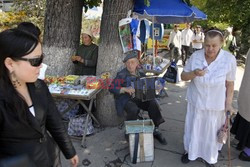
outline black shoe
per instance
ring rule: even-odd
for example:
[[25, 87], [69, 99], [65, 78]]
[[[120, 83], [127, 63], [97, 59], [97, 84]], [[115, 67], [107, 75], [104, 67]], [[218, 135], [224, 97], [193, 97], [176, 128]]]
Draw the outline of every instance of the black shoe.
[[185, 164], [189, 163], [190, 161], [188, 158], [188, 153], [186, 153], [182, 155], [181, 160], [182, 163]]
[[206, 161], [203, 159], [202, 158], [202, 162], [205, 163], [206, 167], [215, 167], [215, 164], [210, 164]]
[[206, 163], [206, 167], [215, 167], [215, 164], [212, 164]]
[[153, 136], [154, 134], [154, 138], [155, 138], [163, 145], [167, 145], [167, 143], [165, 139], [159, 131], [154, 131]]
[[236, 148], [238, 151], [242, 151], [244, 149], [244, 145], [243, 147], [239, 142], [236, 147]]
[[249, 156], [243, 151], [242, 151], [239, 156], [239, 159], [243, 161], [250, 161], [250, 156]]

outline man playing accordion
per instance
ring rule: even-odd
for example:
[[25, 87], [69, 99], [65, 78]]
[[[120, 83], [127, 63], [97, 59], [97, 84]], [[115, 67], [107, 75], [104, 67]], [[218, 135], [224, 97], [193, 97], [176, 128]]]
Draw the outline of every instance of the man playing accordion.
[[135, 95], [136, 90], [134, 88], [137, 78], [146, 77], [145, 73], [142, 71], [138, 70], [139, 61], [137, 58], [138, 53], [135, 51], [129, 51], [123, 61], [125, 64], [126, 68], [123, 69], [119, 72], [117, 74], [115, 78], [110, 86], [110, 92], [114, 94], [115, 102], [117, 113], [120, 117], [124, 115], [124, 110], [126, 113], [126, 120], [137, 120], [140, 109], [147, 111], [149, 116], [153, 121], [155, 125], [154, 136], [161, 144], [166, 145], [167, 143], [165, 139], [159, 131], [158, 127], [161, 124], [165, 121], [162, 116], [160, 111], [160, 107], [155, 98], [153, 99], [144, 101], [144, 100], [136, 98]]

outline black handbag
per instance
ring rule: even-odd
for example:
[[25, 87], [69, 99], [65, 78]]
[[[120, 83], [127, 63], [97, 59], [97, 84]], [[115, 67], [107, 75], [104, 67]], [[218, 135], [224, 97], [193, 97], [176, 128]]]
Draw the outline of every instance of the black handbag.
[[169, 46], [170, 50], [174, 48], [176, 46], [172, 43], [170, 43]]
[[232, 43], [234, 42], [231, 42], [229, 48], [230, 51], [233, 52], [235, 51], [237, 47]]
[[172, 62], [170, 66], [168, 68], [166, 72], [163, 77], [163, 80], [164, 78], [167, 82], [172, 83], [177, 83], [178, 81], [178, 68], [175, 62]]
[[230, 43], [229, 48], [228, 48], [230, 52], [234, 52], [237, 48], [237, 47], [234, 41], [235, 39], [235, 37], [233, 37], [232, 41]]

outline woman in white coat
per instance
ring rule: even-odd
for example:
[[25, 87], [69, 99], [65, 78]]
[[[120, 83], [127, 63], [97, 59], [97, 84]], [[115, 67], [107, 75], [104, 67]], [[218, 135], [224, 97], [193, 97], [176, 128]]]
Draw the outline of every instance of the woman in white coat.
[[233, 112], [232, 103], [236, 70], [236, 61], [234, 56], [230, 53], [221, 49], [224, 42], [223, 39], [223, 34], [218, 30], [210, 30], [206, 33], [205, 40], [205, 45], [204, 49], [195, 52], [190, 58], [181, 75], [182, 80], [187, 81], [191, 80], [188, 87], [187, 94], [187, 111], [185, 123], [184, 142], [184, 146], [185, 152], [181, 159], [183, 163], [187, 163], [191, 160], [196, 160], [197, 158], [201, 158], [206, 161], [209, 166], [214, 166], [215, 162], [217, 164], [218, 152], [223, 147], [217, 140], [216, 135], [218, 130], [225, 122], [226, 117], [225, 115], [226, 111]]

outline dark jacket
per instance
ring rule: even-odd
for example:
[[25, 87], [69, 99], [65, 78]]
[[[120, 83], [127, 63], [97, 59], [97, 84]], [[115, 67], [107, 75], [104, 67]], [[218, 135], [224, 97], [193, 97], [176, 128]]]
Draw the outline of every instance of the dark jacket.
[[34, 83], [27, 84], [28, 88], [33, 104], [35, 112], [35, 118], [28, 109], [27, 114], [27, 121], [26, 123], [19, 120], [14, 112], [10, 108], [11, 105], [8, 101], [2, 94], [0, 89], [0, 159], [6, 158], [14, 156], [24, 155], [28, 155], [31, 160], [39, 167], [46, 167], [51, 166], [51, 148], [47, 148], [48, 142], [48, 135], [47, 130], [49, 131], [53, 138], [56, 142], [66, 158], [69, 159], [76, 155], [75, 149], [73, 147], [69, 137], [66, 131], [59, 112], [58, 112], [51, 95], [46, 85], [42, 80], [38, 80]]
[[[127, 69], [126, 67], [119, 72], [117, 74], [115, 78], [110, 86], [110, 87], [109, 91], [114, 94], [115, 102], [117, 113], [119, 116], [123, 116], [123, 114], [124, 108], [126, 104], [131, 97], [128, 93], [124, 93], [120, 94], [120, 91], [121, 87], [127, 87], [134, 86], [130, 84], [136, 80], [136, 76], [132, 76]], [[142, 71], [138, 71], [139, 77], [144, 77], [146, 76]]]
[[92, 43], [92, 44], [88, 46], [86, 45], [80, 45], [77, 51], [76, 55], [82, 57], [84, 59], [84, 63], [77, 62], [73, 62], [75, 63], [75, 74], [78, 75], [96, 75], [96, 70], [98, 55], [98, 46]]

